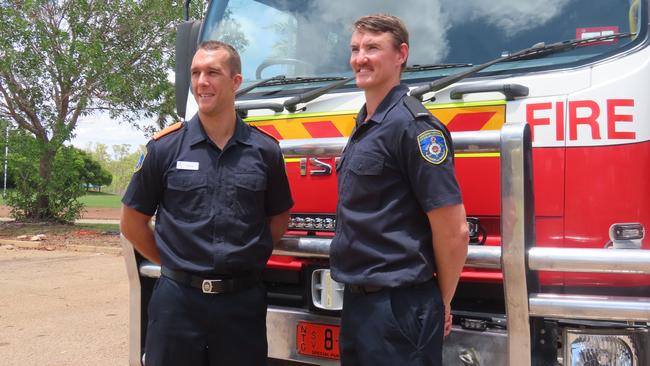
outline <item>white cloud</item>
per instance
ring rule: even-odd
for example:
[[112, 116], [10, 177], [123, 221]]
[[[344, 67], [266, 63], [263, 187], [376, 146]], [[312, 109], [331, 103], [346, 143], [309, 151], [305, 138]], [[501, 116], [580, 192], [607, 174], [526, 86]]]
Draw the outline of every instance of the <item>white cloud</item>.
[[456, 1], [444, 0], [446, 2], [444, 8], [449, 15], [450, 20], [455, 23], [460, 23], [467, 19], [484, 18], [487, 23], [493, 24], [503, 31], [506, 35], [510, 36], [541, 25], [554, 18], [563, 11], [569, 0], [528, 0], [524, 1], [498, 0], [487, 1], [479, 0], [471, 0], [459, 2]]
[[[111, 119], [107, 114], [95, 114], [80, 119], [74, 132], [76, 136], [71, 140], [71, 144], [76, 147], [82, 149], [86, 149], [91, 145], [95, 145], [99, 143], [109, 146], [123, 144], [127, 144], [131, 145], [131, 151], [135, 151], [140, 145], [145, 145], [149, 139], [145, 136], [144, 132], [139, 130], [125, 122], [120, 123], [119, 121]], [[153, 122], [145, 123], [147, 125], [153, 125]]]
[[[371, 14], [390, 14], [400, 17], [405, 23], [410, 34], [410, 49], [409, 64], [425, 64], [441, 62], [449, 51], [447, 41], [444, 37], [449, 26], [448, 22], [444, 19], [439, 0], [426, 0], [394, 1], [379, 3], [373, 0], [359, 0], [355, 1], [343, 0], [319, 0], [315, 5], [317, 10], [313, 13], [330, 23], [337, 23], [341, 25], [348, 38], [352, 32], [352, 25], [358, 17]], [[320, 32], [325, 33], [325, 29]]]

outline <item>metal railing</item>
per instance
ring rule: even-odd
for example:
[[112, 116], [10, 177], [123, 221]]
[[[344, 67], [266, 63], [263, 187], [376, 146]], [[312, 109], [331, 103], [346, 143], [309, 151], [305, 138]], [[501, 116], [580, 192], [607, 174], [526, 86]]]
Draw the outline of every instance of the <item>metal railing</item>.
[[[530, 317], [548, 317], [559, 318], [650, 322], [650, 297], [591, 296], [529, 293], [528, 283], [533, 271], [554, 271], [650, 274], [650, 251], [644, 250], [549, 248], [534, 246], [534, 212], [531, 139], [529, 126], [524, 124], [505, 124], [501, 131], [488, 131], [451, 133], [456, 152], [499, 152], [501, 175], [501, 246], [469, 246], [466, 267], [502, 270], [507, 322], [508, 342], [508, 365], [531, 365], [531, 340]], [[130, 326], [139, 329], [136, 333], [131, 332], [130, 347], [130, 364], [139, 364], [140, 334], [140, 287], [139, 276], [156, 278], [160, 275], [160, 267], [145, 261], [137, 268], [135, 255], [129, 243], [123, 239], [125, 257], [130, 284], [131, 304]], [[311, 156], [339, 156], [348, 138], [328, 138], [303, 140], [282, 140], [281, 145], [285, 158]], [[273, 254], [307, 258], [328, 258], [331, 238], [285, 236], [275, 248]]]
[[[120, 241], [125, 262], [129, 284], [129, 330], [128, 343], [129, 353], [128, 358], [130, 366], [141, 366], [141, 334], [141, 300], [142, 300], [140, 276], [150, 277], [141, 273], [142, 269], [142, 265], [138, 266], [135, 250], [130, 242], [122, 235]], [[158, 267], [158, 277], [161, 268], [146, 261], [149, 265]]]
[[[650, 297], [592, 296], [579, 295], [530, 293], [527, 284], [532, 271], [596, 272], [630, 274], [650, 274], [650, 250], [584, 249], [535, 247], [532, 154], [530, 130], [526, 124], [506, 124], [501, 131], [488, 131], [451, 133], [456, 152], [499, 152], [501, 175], [501, 246], [469, 246], [466, 266], [475, 268], [502, 269], [503, 274], [508, 336], [508, 365], [531, 365], [531, 340], [530, 317], [546, 317], [576, 319], [630, 321], [650, 322]], [[274, 253], [302, 257], [328, 257], [330, 239], [297, 237], [286, 237], [278, 245]], [[322, 154], [326, 156], [336, 155], [344, 145], [344, 139], [304, 140], [294, 140], [282, 147], [285, 155], [293, 157]]]

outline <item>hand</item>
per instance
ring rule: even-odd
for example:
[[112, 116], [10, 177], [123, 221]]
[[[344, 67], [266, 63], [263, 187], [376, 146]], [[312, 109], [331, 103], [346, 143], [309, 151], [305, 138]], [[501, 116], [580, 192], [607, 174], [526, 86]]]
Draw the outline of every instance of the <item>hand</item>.
[[446, 337], [450, 334], [452, 327], [452, 318], [453, 318], [450, 311], [450, 307], [451, 306], [445, 305], [444, 316], [444, 337]]

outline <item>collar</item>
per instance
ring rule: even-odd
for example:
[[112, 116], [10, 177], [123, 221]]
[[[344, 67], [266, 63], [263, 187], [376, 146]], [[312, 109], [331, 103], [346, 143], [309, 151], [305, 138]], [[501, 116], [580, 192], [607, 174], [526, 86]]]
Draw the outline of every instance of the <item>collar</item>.
[[[187, 136], [190, 147], [204, 141], [210, 141], [200, 121], [197, 113], [190, 121], [186, 122], [187, 126]], [[250, 138], [250, 131], [247, 125], [243, 121], [237, 113], [236, 117], [235, 130], [229, 142], [229, 144], [233, 142], [244, 143], [242, 144], [252, 145]]]
[[[408, 86], [402, 84], [398, 84], [392, 88], [380, 103], [375, 112], [368, 121], [372, 121], [376, 123], [381, 124], [390, 110], [407, 94], [409, 90]], [[358, 126], [363, 123], [367, 115], [366, 104], [362, 108], [357, 117], [356, 125]]]
[[250, 129], [248, 125], [244, 123], [240, 116], [236, 113], [235, 131], [230, 141], [236, 141], [236, 142], [248, 145], [252, 145], [251, 138], [251, 134]]

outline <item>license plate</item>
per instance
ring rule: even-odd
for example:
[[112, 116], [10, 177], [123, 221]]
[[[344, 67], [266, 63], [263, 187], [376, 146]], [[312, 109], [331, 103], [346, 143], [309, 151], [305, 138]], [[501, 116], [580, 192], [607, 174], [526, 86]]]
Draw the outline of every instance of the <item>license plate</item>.
[[339, 334], [340, 330], [339, 326], [304, 322], [298, 322], [296, 334], [296, 347], [299, 354], [319, 357], [331, 359], [340, 359], [339, 346]]

